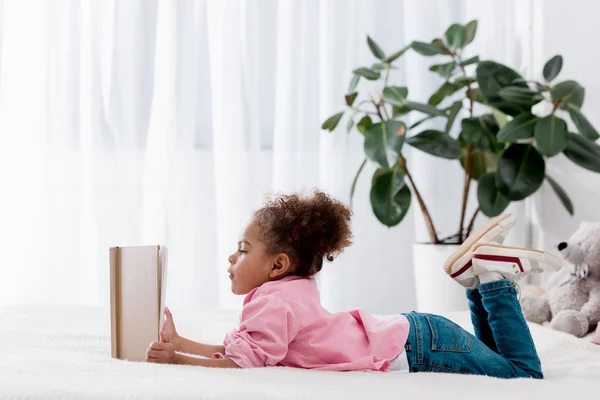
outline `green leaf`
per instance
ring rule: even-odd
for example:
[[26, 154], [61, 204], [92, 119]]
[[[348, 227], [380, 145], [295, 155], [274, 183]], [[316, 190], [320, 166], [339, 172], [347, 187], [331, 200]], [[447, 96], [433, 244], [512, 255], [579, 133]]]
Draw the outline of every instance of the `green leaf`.
[[561, 55], [557, 55], [552, 58], [548, 60], [543, 69], [543, 75], [546, 81], [549, 82], [553, 80], [560, 72], [562, 68], [563, 63], [563, 59]]
[[567, 147], [563, 152], [570, 160], [588, 170], [600, 173], [600, 147], [592, 141], [580, 135], [569, 133], [569, 141]]
[[[485, 173], [485, 157], [483, 151], [476, 149], [472, 154], [472, 161], [473, 165], [472, 170], [472, 179], [477, 180]], [[465, 165], [465, 161], [466, 151], [464, 151], [460, 158], [461, 165], [466, 173]]]
[[395, 164], [396, 160], [401, 153], [402, 148], [405, 138], [406, 130], [406, 126], [402, 121], [391, 121], [381, 123], [377, 123], [370, 126], [365, 132], [364, 149], [367, 158], [377, 163], [383, 168], [387, 168], [391, 165]]
[[383, 60], [386, 63], [391, 63], [403, 55], [407, 50], [411, 48], [411, 47], [410, 43], [409, 45], [398, 51], [392, 54]]
[[324, 130], [329, 130], [330, 132], [334, 130], [337, 126], [341, 119], [344, 113], [345, 112], [340, 112], [336, 114], [335, 114], [330, 117], [324, 122], [323, 123], [321, 127]]
[[500, 95], [500, 90], [508, 86], [512, 86], [528, 88], [526, 84], [517, 72], [501, 64], [490, 61], [481, 61], [477, 68], [477, 80], [479, 85], [479, 89], [489, 105], [498, 109], [506, 114], [513, 116], [525, 111], [531, 111], [526, 107], [518, 107], [503, 99]]
[[569, 103], [577, 106], [580, 110], [584, 102], [585, 94], [585, 89], [581, 86], [576, 81], [568, 80], [560, 83], [554, 86], [551, 90], [551, 95], [554, 100], [561, 100], [561, 108], [566, 109]]
[[524, 113], [515, 117], [502, 128], [498, 131], [497, 139], [503, 141], [515, 142], [519, 140], [530, 138], [534, 136], [534, 130], [536, 123], [539, 119], [538, 117], [530, 113]]
[[360, 79], [360, 75], [358, 75], [354, 74], [351, 80], [349, 85], [348, 92], [354, 92], [358, 84]]
[[446, 46], [443, 40], [439, 38], [436, 38], [432, 40], [431, 43], [432, 44], [439, 47], [445, 49], [446, 51]]
[[493, 115], [496, 122], [500, 129], [501, 129], [509, 122], [505, 114], [498, 110], [494, 108], [492, 108], [492, 115]]
[[417, 127], [423, 123], [431, 119], [437, 117], [435, 116], [431, 116], [429, 115], [419, 120], [412, 124], [409, 128], [409, 130], [411, 130]]
[[446, 114], [442, 111], [434, 107], [424, 104], [410, 101], [406, 101], [405, 106], [406, 107], [411, 110], [415, 110], [429, 115], [442, 116], [446, 116]]
[[412, 110], [405, 105], [401, 107], [396, 106], [392, 106], [392, 117], [394, 118], [405, 115], [411, 112]]
[[448, 159], [458, 159], [461, 155], [461, 147], [459, 141], [447, 135], [443, 132], [435, 130], [427, 130], [407, 139], [407, 143], [416, 148], [422, 151], [435, 156]]
[[357, 123], [357, 128], [361, 134], [365, 134], [366, 130], [372, 125], [372, 120], [370, 116], [366, 115]]
[[479, 89], [477, 88], [471, 88], [466, 91], [467, 98], [473, 101], [474, 102], [478, 102], [482, 104], [488, 105], [486, 100]]
[[353, 198], [358, 180], [358, 179], [364, 168], [367, 162], [366, 158], [361, 164], [353, 180], [353, 182], [351, 186], [350, 198], [350, 202], [352, 205]]
[[372, 186], [370, 192], [370, 200], [373, 211], [377, 219], [386, 226], [391, 227], [399, 224], [405, 216], [409, 208], [411, 200], [411, 193], [409, 188], [404, 184], [404, 175], [398, 166], [393, 168], [379, 169], [374, 173]]
[[535, 192], [541, 185], [545, 176], [545, 163], [544, 159], [534, 147], [528, 144], [524, 144], [516, 143], [507, 148], [500, 157], [496, 174], [497, 186], [504, 196], [513, 201], [523, 200]]
[[462, 107], [462, 101], [457, 101], [450, 106], [449, 111], [448, 119], [445, 128], [445, 132], [446, 134], [450, 134], [450, 132], [454, 123], [454, 122]]
[[597, 140], [600, 136], [597, 131], [585, 116], [581, 112], [577, 106], [573, 104], [568, 104], [568, 111], [573, 121], [577, 128], [579, 133], [580, 133], [589, 139], [593, 141]]
[[530, 89], [516, 86], [509, 86], [502, 88], [499, 92], [499, 94], [502, 99], [515, 106], [524, 108], [526, 110], [530, 110], [532, 106], [538, 103], [544, 99], [542, 95]]
[[358, 92], [354, 92], [352, 93], [346, 94], [345, 97], [346, 105], [350, 107], [351, 107], [355, 100], [358, 94]]
[[466, 86], [474, 82], [474, 78], [466, 78], [462, 77], [457, 79], [454, 83], [450, 82], [446, 82], [429, 98], [428, 103], [430, 105], [435, 106], [439, 104], [447, 97], [452, 95]]
[[544, 155], [551, 157], [563, 151], [567, 147], [568, 139], [568, 131], [566, 122], [554, 115], [550, 115], [537, 121], [534, 130], [537, 146]]
[[454, 84], [450, 82], [444, 82], [440, 88], [434, 93], [432, 95], [428, 100], [428, 104], [432, 106], [436, 106], [440, 104], [445, 98], [453, 94], [461, 88], [459, 85]]
[[467, 38], [467, 31], [465, 27], [459, 24], [452, 24], [448, 29], [445, 34], [446, 41], [452, 50], [456, 50], [461, 48], [465, 45]]
[[410, 46], [418, 53], [425, 56], [431, 56], [441, 54], [445, 54], [446, 50], [441, 46], [437, 44], [423, 42], [417, 41], [413, 41]]
[[387, 67], [385, 64], [381, 63], [374, 63], [373, 65], [372, 63], [371, 69], [377, 72], [380, 72], [386, 69]]
[[487, 216], [491, 218], [500, 215], [507, 207], [510, 203], [510, 200], [505, 197], [498, 188], [496, 182], [496, 173], [488, 173], [480, 177], [478, 184], [477, 191], [478, 202], [482, 212]]
[[565, 208], [572, 217], [574, 213], [574, 210], [572, 202], [565, 190], [553, 179], [550, 176], [546, 175], [546, 179], [549, 183], [559, 199]]
[[460, 65], [462, 66], [466, 66], [480, 62], [479, 61], [479, 56], [475, 56], [461, 62]]
[[473, 118], [464, 118], [461, 122], [462, 137], [469, 143], [480, 149], [496, 151], [498, 146], [496, 142], [496, 135], [499, 129], [499, 128], [494, 118], [491, 114], [488, 114]]
[[477, 81], [476, 80], [476, 79], [472, 77], [460, 76], [455, 79], [455, 84], [460, 85], [463, 87], [467, 86]]
[[363, 67], [362, 67], [353, 71], [354, 74], [357, 75], [361, 76], [369, 80], [376, 80], [380, 78], [381, 77], [380, 73], [369, 68]]
[[442, 78], [447, 79], [452, 75], [457, 66], [456, 62], [448, 62], [450, 63], [432, 65], [429, 68], [430, 71], [438, 73]]
[[551, 88], [551, 87], [545, 84], [535, 81], [533, 81], [533, 83], [538, 91], [539, 92], [550, 92]]
[[401, 107], [405, 105], [408, 94], [408, 89], [405, 87], [392, 86], [388, 86], [383, 89], [383, 99], [390, 104]]
[[474, 39], [477, 31], [477, 27], [478, 25], [477, 20], [473, 20], [468, 23], [465, 26], [466, 31], [467, 35], [466, 36], [466, 40], [464, 44], [465, 46], [471, 43]]
[[381, 60], [385, 60], [385, 55], [382, 49], [368, 36], [367, 37], [368, 46], [375, 57]]
[[[497, 170], [498, 158], [499, 156], [496, 154], [486, 150], [474, 149], [473, 154], [473, 160], [472, 179], [479, 180], [485, 173]], [[461, 165], [465, 169], [464, 161], [465, 162], [466, 149], [462, 155], [460, 159]]]

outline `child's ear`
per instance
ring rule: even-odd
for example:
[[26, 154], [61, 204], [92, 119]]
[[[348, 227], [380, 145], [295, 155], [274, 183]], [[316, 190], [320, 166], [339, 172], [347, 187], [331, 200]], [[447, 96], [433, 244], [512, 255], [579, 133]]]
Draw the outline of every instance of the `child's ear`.
[[275, 258], [269, 275], [271, 279], [278, 279], [283, 277], [287, 275], [291, 272], [291, 261], [288, 255], [284, 253], [279, 253]]

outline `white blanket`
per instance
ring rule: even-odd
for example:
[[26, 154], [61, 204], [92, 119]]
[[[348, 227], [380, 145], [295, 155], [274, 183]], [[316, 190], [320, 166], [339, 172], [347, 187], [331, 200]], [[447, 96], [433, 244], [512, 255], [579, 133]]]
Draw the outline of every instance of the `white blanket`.
[[[91, 398], [248, 399], [444, 399], [487, 399], [494, 398], [563, 399], [584, 393], [596, 398], [600, 392], [600, 346], [591, 344], [588, 339], [579, 339], [535, 325], [531, 327], [542, 362], [545, 380], [539, 381], [527, 379], [505, 380], [477, 376], [419, 373], [343, 373], [274, 368], [243, 370], [220, 370], [199, 367], [126, 362], [110, 359], [109, 315], [107, 310], [96, 308], [48, 307], [0, 307], [0, 399], [15, 398], [69, 398], [76, 399]], [[203, 313], [186, 319], [175, 313], [179, 334], [198, 340], [220, 342], [223, 333], [235, 326], [237, 313]], [[468, 313], [447, 315], [471, 331]]]

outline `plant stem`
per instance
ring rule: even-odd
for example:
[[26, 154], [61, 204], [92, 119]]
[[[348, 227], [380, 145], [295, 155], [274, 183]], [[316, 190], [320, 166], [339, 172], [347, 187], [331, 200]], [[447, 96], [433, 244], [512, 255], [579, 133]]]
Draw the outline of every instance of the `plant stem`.
[[442, 243], [446, 243], [449, 240], [455, 238], [459, 237], [458, 236], [457, 232], [456, 234], [451, 235], [447, 237], [440, 239], [441, 244]]
[[[381, 93], [379, 93], [379, 104], [381, 108], [383, 108], [384, 113], [387, 120], [391, 119], [390, 118], [384, 103], [383, 97]], [[384, 80], [384, 90], [387, 86], [391, 69], [389, 65], [388, 65], [386, 69], [386, 72]]]
[[406, 164], [406, 160], [401, 154], [398, 159], [399, 163], [408, 179], [411, 186], [414, 192], [424, 217], [428, 231], [431, 243], [434, 244], [439, 244], [441, 243], [437, 235], [432, 219], [426, 206], [420, 193], [417, 188], [409, 171]]
[[[465, 177], [461, 210], [461, 214], [458, 233], [459, 243], [463, 243], [464, 237], [464, 229], [465, 217], [473, 171], [473, 144], [467, 143], [466, 152], [464, 161]], [[470, 95], [469, 98], [469, 114], [472, 119], [473, 116], [474, 102]], [[462, 61], [460, 56], [456, 55], [457, 61], [464, 76], [467, 77], [464, 66], [460, 65]], [[467, 93], [471, 93], [471, 84], [466, 85], [468, 89]]]
[[392, 66], [388, 66], [386, 69], [386, 74], [384, 80], [384, 88], [387, 87], [389, 77], [391, 68], [390, 67]]
[[471, 233], [474, 226], [474, 223], [477, 216], [480, 211], [480, 207], [478, 207], [475, 211], [472, 217], [468, 226], [466, 237], [470, 236]]
[[465, 172], [465, 181], [463, 189], [463, 194], [462, 201], [460, 222], [459, 231], [459, 243], [462, 243], [464, 238], [463, 231], [464, 233], [464, 227], [465, 217], [472, 175], [473, 165], [473, 159], [472, 155], [473, 149], [473, 145], [468, 142], [466, 151], [464, 164]]
[[382, 122], [386, 121], [385, 120], [382, 114], [380, 109], [380, 105], [376, 102], [375, 101], [371, 95], [370, 94], [371, 101], [375, 107], [378, 115]]
[[381, 107], [383, 110], [384, 115], [385, 113], [386, 120], [390, 120], [390, 118], [387, 110], [384, 104], [383, 103], [383, 99], [381, 96], [380, 104], [381, 102]]
[[[419, 191], [416, 186], [407, 166], [406, 160], [400, 153], [398, 161], [408, 179], [413, 191], [414, 192], [424, 217], [431, 243], [436, 244], [440, 244], [431, 216]], [[382, 122], [389, 120], [389, 116], [385, 107], [382, 95], [380, 94], [379, 102], [376, 102], [370, 95], [371, 101], [376, 108], [378, 115]], [[387, 85], [387, 81], [389, 74], [389, 68], [385, 78], [385, 85]], [[382, 107], [385, 115], [385, 119], [381, 111]]]

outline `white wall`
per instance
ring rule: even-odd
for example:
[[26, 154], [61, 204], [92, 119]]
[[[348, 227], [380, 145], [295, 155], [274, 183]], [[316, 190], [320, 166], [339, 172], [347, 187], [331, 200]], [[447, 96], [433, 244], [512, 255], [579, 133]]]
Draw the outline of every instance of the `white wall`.
[[[600, 33], [598, 18], [600, 14], [600, 2], [589, 0], [547, 0], [539, 2], [536, 26], [539, 36], [539, 55], [534, 66], [534, 71], [541, 71], [545, 61], [557, 53], [564, 57], [563, 69], [556, 82], [573, 78], [586, 88], [583, 111], [598, 130], [600, 127], [600, 54], [597, 50], [597, 38]], [[552, 159], [547, 168], [548, 174], [557, 179], [569, 194], [574, 204], [575, 212], [573, 217], [568, 215], [550, 187], [546, 183], [536, 202], [538, 207], [543, 244], [546, 249], [554, 249], [556, 244], [568, 238], [577, 228], [580, 222], [585, 220], [600, 221], [600, 174], [584, 170], [562, 155]]]

